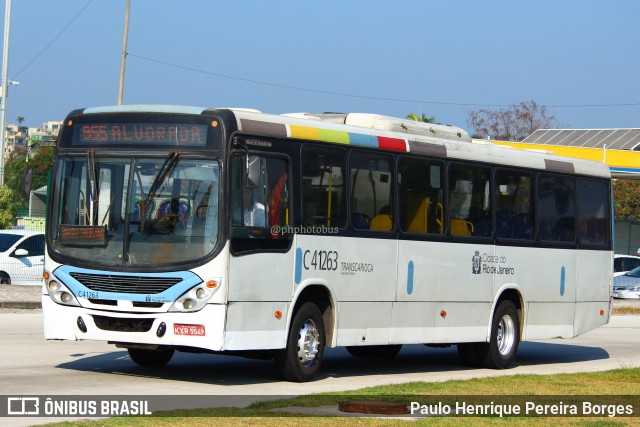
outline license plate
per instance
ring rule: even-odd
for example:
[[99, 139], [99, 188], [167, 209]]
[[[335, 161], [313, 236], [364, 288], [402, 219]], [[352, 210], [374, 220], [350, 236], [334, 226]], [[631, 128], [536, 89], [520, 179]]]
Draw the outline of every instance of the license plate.
[[174, 324], [174, 335], [182, 335], [201, 336], [205, 336], [205, 329], [204, 325], [186, 324]]

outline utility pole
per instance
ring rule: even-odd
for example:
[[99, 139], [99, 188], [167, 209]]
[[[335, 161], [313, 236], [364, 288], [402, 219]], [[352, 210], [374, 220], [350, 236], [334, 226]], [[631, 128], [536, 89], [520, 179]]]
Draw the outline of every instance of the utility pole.
[[123, 40], [122, 55], [121, 60], [120, 81], [119, 86], [118, 105], [122, 105], [123, 97], [124, 86], [125, 66], [127, 51], [128, 30], [129, 24], [130, 0], [126, 0], [126, 7], [125, 22]]
[[0, 186], [4, 186], [5, 164], [5, 147], [6, 125], [6, 109], [9, 83], [8, 78], [9, 41], [11, 6], [11, 0], [6, 0], [5, 6], [4, 36], [3, 53], [2, 76], [2, 83], [0, 105]]

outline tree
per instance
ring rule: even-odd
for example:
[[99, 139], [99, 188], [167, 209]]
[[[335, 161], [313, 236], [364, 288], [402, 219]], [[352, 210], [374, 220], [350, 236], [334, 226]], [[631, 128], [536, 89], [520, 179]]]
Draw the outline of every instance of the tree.
[[14, 216], [11, 210], [12, 203], [15, 197], [15, 193], [10, 187], [4, 186], [0, 187], [0, 229], [8, 229], [13, 226], [13, 222]]
[[551, 114], [545, 106], [538, 104], [535, 100], [531, 99], [530, 101], [524, 101], [499, 110], [481, 109], [468, 112], [467, 125], [475, 131], [474, 137], [510, 141], [521, 141], [538, 129], [543, 128], [553, 128], [558, 126], [555, 116]]
[[34, 190], [47, 185], [47, 176], [53, 164], [54, 146], [40, 146], [37, 153], [26, 162], [27, 151], [18, 153], [6, 162], [5, 169], [5, 186], [0, 188], [7, 187], [11, 189], [10, 202], [8, 205], [0, 207], [0, 219], [7, 209], [13, 219], [18, 215], [19, 211], [28, 209], [28, 201], [21, 197], [21, 191], [24, 172], [27, 167], [33, 169], [32, 188]]
[[615, 219], [638, 221], [640, 221], [640, 181], [634, 180], [617, 179], [613, 181], [614, 205], [614, 209]]
[[406, 118], [416, 121], [428, 123], [436, 123], [436, 120], [435, 116], [428, 117], [426, 114], [422, 113], [419, 116], [415, 113], [411, 112], [406, 115]]
[[17, 116], [17, 117], [16, 121], [17, 119], [18, 124], [22, 124], [25, 120], [24, 116]]

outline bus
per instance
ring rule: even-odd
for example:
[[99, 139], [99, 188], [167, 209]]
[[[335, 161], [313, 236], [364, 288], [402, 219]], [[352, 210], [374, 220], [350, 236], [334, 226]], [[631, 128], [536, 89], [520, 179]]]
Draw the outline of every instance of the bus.
[[608, 323], [611, 313], [612, 277], [612, 197], [610, 171], [604, 163], [561, 157], [545, 152], [523, 151], [473, 139], [460, 128], [371, 114], [305, 113], [274, 115], [248, 109], [212, 109], [180, 106], [134, 105], [80, 109], [68, 114], [57, 141], [48, 213], [43, 295], [44, 337], [50, 340], [101, 340], [127, 350], [132, 361], [141, 366], [164, 367], [177, 351], [273, 358], [278, 373], [288, 381], [310, 381], [319, 374], [325, 349], [343, 346], [355, 357], [393, 358], [404, 344], [456, 345], [460, 359], [465, 365], [501, 369], [513, 364], [520, 341], [576, 336]]

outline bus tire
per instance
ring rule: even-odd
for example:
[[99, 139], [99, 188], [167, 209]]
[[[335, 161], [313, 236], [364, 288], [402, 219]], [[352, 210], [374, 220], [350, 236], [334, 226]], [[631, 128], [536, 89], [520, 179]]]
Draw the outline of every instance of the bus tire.
[[318, 307], [310, 302], [306, 302], [296, 311], [291, 324], [285, 349], [277, 351], [275, 355], [275, 363], [283, 379], [294, 382], [306, 382], [312, 380], [321, 368], [326, 340], [322, 315]]
[[163, 367], [170, 361], [174, 354], [175, 350], [173, 349], [158, 349], [154, 350], [148, 349], [128, 348], [128, 352], [131, 359], [138, 365], [146, 367]]
[[503, 300], [495, 310], [492, 322], [491, 333], [489, 343], [479, 343], [477, 346], [478, 357], [482, 365], [487, 368], [496, 369], [503, 369], [512, 364], [515, 359], [520, 339], [520, 320], [518, 310], [513, 302], [508, 300]]
[[477, 367], [481, 366], [481, 364], [478, 355], [478, 345], [481, 343], [458, 343], [457, 346], [457, 351], [462, 363], [467, 366], [473, 367]]
[[393, 359], [400, 351], [403, 345], [378, 345], [356, 346], [347, 346], [346, 349], [352, 356], [361, 357], [384, 359]]

